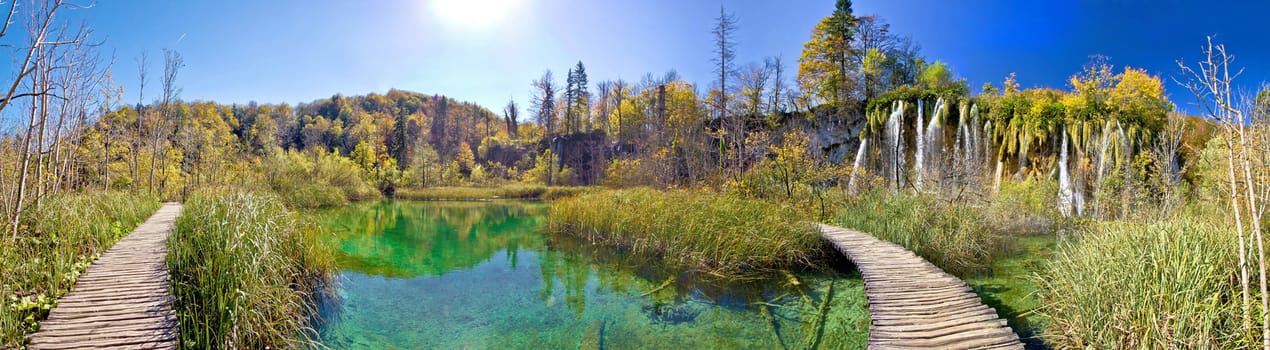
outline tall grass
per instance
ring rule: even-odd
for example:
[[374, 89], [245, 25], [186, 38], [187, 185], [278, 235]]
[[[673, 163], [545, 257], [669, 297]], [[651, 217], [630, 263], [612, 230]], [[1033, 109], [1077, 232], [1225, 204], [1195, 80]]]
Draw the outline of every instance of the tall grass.
[[310, 324], [317, 295], [330, 281], [334, 265], [333, 255], [318, 241], [319, 227], [304, 220], [284, 206], [279, 198], [273, 195], [244, 192], [198, 193], [188, 201], [170, 240], [168, 261], [180, 328], [180, 345], [184, 348], [255, 348], [304, 346], [315, 335]]
[[1254, 345], [1245, 333], [1241, 333], [1237, 260], [1234, 237], [1225, 229], [1190, 219], [1176, 219], [1152, 224], [1105, 223], [1091, 228], [1073, 243], [1062, 245], [1054, 261], [1040, 275], [1042, 312], [1052, 320], [1043, 333], [1047, 343], [1058, 348], [1245, 348]]
[[844, 227], [868, 233], [880, 239], [895, 243], [908, 249], [948, 272], [959, 275], [980, 271], [988, 267], [994, 259], [1010, 252], [1009, 239], [988, 225], [983, 210], [965, 205], [951, 204], [932, 195], [912, 194], [889, 194], [881, 192], [869, 192], [845, 204], [839, 212], [836, 222]]
[[586, 187], [547, 186], [527, 184], [515, 184], [491, 188], [481, 187], [434, 187], [411, 189], [400, 189], [394, 196], [401, 199], [418, 200], [477, 200], [500, 199], [535, 199], [552, 200], [570, 197], [585, 192], [594, 191], [594, 188]]
[[23, 334], [36, 330], [38, 321], [43, 320], [59, 298], [70, 290], [78, 277], [100, 253], [105, 251], [153, 213], [160, 206], [156, 196], [126, 192], [90, 192], [52, 195], [41, 200], [40, 205], [25, 214], [17, 240], [10, 236], [0, 237], [0, 348], [17, 347], [23, 342]]
[[636, 253], [659, 255], [675, 265], [697, 268], [720, 276], [741, 276], [757, 270], [807, 264], [823, 247], [819, 234], [807, 220], [806, 214], [790, 206], [714, 193], [678, 191], [664, 192], [642, 188], [587, 193], [552, 203], [549, 222], [551, 229], [602, 244], [624, 247]]

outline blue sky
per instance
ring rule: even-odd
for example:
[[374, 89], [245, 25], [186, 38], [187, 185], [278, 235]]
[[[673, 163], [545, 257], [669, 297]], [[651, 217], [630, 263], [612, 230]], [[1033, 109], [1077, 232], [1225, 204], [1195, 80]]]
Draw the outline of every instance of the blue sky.
[[[209, 1], [99, 0], [94, 8], [67, 12], [86, 21], [105, 42], [102, 51], [116, 55], [115, 81], [126, 88], [125, 102], [137, 101], [136, 57], [144, 50], [150, 51], [151, 71], [145, 99], [157, 98], [163, 47], [181, 51], [187, 64], [178, 81], [185, 99], [214, 100], [225, 103], [307, 102], [339, 93], [357, 95], [397, 88], [446, 95], [498, 109], [511, 97], [522, 103], [528, 98], [531, 80], [551, 68], [558, 79], [580, 59], [587, 67], [591, 82], [621, 77], [633, 81], [650, 72], [658, 75], [673, 68], [692, 83], [712, 83], [710, 32], [720, 1], [657, 0], [633, 1], [544, 0]], [[1241, 82], [1250, 88], [1270, 78], [1270, 30], [1261, 17], [1270, 11], [1268, 2], [1094, 0], [1050, 1], [970, 0], [965, 1], [857, 0], [856, 15], [877, 14], [889, 21], [894, 32], [912, 35], [928, 58], [947, 61], [959, 75], [968, 79], [975, 92], [986, 81], [998, 83], [1013, 71], [1022, 85], [1066, 88], [1066, 79], [1095, 53], [1111, 56], [1114, 65], [1141, 67], [1164, 77], [1169, 94], [1185, 109], [1191, 98], [1170, 80], [1179, 58], [1197, 59], [1206, 35], [1215, 34], [1238, 58], [1238, 64], [1248, 67]], [[748, 1], [730, 0], [721, 2], [739, 19], [738, 63], [759, 62], [766, 56], [783, 55], [792, 77], [802, 45], [814, 24], [833, 10], [833, 0]], [[10, 75], [12, 58], [0, 61], [0, 73]], [[1207, 8], [1223, 9], [1220, 16], [1203, 14]]]

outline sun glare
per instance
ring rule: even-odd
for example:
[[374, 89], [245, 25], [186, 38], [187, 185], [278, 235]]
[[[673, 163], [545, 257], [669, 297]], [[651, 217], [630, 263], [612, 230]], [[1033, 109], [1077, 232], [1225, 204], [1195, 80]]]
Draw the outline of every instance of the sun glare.
[[451, 25], [472, 28], [487, 28], [502, 21], [519, 1], [515, 0], [431, 0], [431, 11], [441, 20]]

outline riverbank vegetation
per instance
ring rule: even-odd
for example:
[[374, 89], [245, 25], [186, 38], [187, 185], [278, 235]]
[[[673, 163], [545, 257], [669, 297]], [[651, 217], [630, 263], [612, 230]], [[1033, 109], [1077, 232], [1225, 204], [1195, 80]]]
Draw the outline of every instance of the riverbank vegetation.
[[168, 261], [179, 326], [179, 340], [181, 348], [264, 348], [303, 347], [316, 337], [311, 323], [319, 293], [328, 293], [333, 279], [334, 259], [327, 247], [319, 242], [321, 228], [287, 208], [276, 195], [233, 191], [220, 193], [202, 192], [189, 197], [170, 239]]
[[636, 253], [663, 257], [672, 264], [721, 276], [740, 277], [756, 271], [806, 266], [822, 252], [823, 244], [817, 230], [806, 220], [807, 216], [791, 206], [706, 192], [675, 191], [665, 192], [645, 188], [591, 193], [553, 202], [548, 227], [600, 244], [618, 246]]
[[31, 209], [32, 215], [26, 216], [20, 224], [22, 235], [15, 238], [0, 239], [0, 308], [0, 347], [16, 347], [24, 342], [23, 335], [35, 330], [60, 297], [70, 291], [79, 275], [90, 265], [95, 258], [125, 236], [154, 212], [160, 205], [155, 197], [140, 193], [113, 191], [49, 195]]
[[414, 200], [481, 200], [504, 199], [551, 200], [564, 198], [594, 190], [593, 188], [583, 187], [549, 186], [526, 184], [509, 184], [496, 187], [434, 187], [402, 190], [394, 195], [395, 198]]
[[1148, 224], [1120, 223], [1103, 223], [1082, 232], [1077, 240], [1066, 243], [1038, 279], [1043, 288], [1040, 297], [1044, 305], [1041, 312], [1051, 320], [1043, 335], [1047, 343], [1055, 348], [1248, 348], [1257, 343], [1256, 337], [1241, 325], [1238, 253], [1232, 248], [1237, 238], [1210, 222], [1188, 218], [1180, 218]]

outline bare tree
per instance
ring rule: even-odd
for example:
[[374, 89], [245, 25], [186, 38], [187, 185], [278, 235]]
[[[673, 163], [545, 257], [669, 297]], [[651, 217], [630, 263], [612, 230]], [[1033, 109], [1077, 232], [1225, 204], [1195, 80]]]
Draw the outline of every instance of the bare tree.
[[[61, 140], [55, 140], [52, 145], [46, 145], [47, 121], [56, 106], [54, 100], [65, 100], [66, 87], [62, 78], [72, 55], [67, 54], [61, 47], [82, 42], [89, 32], [82, 26], [76, 32], [63, 27], [54, 31], [55, 16], [64, 3], [58, 0], [30, 2], [26, 24], [27, 34], [25, 43], [17, 45], [0, 45], [21, 47], [14, 78], [0, 95], [0, 114], [17, 99], [30, 98], [26, 131], [21, 135], [14, 174], [4, 177], [14, 179], [5, 202], [5, 207], [10, 229], [15, 239], [25, 203], [28, 201], [28, 186], [33, 174], [37, 184], [34, 198], [37, 202], [43, 189], [43, 174], [44, 158], [49, 152], [44, 151], [46, 146], [58, 147]], [[16, 2], [11, 2], [0, 30], [0, 38], [7, 36], [17, 10]], [[55, 132], [60, 137], [61, 124]], [[32, 169], [33, 157], [36, 169]], [[25, 86], [25, 92], [19, 92]], [[58, 95], [58, 89], [64, 90]]]
[[598, 100], [596, 104], [596, 113], [594, 124], [599, 124], [606, 136], [610, 135], [611, 127], [609, 124], [609, 115], [612, 110], [613, 81], [607, 80], [597, 82], [596, 86], [598, 94]]
[[779, 55], [765, 59], [765, 64], [770, 72], [771, 82], [771, 86], [767, 103], [769, 108], [768, 113], [774, 115], [780, 113], [785, 112], [783, 91], [787, 88], [784, 84], [785, 82], [783, 56]]
[[712, 32], [715, 46], [714, 52], [716, 56], [712, 60], [715, 65], [715, 72], [719, 78], [718, 93], [715, 105], [716, 116], [719, 120], [721, 125], [726, 129], [734, 147], [739, 151], [743, 146], [743, 123], [739, 122], [728, 117], [728, 87], [727, 78], [735, 74], [734, 62], [736, 42], [734, 38], [737, 27], [737, 21], [733, 15], [727, 12], [724, 7], [720, 6], [720, 13], [716, 20], [716, 25]]
[[741, 103], [744, 108], [747, 118], [757, 118], [767, 111], [766, 99], [767, 85], [770, 79], [771, 73], [770, 65], [762, 64], [750, 64], [741, 70], [737, 76], [741, 86], [740, 98], [742, 99]]
[[[1229, 201], [1238, 235], [1241, 294], [1243, 305], [1243, 324], [1246, 329], [1252, 329], [1249, 285], [1248, 252], [1245, 241], [1248, 235], [1244, 230], [1249, 229], [1257, 242], [1259, 267], [1259, 284], [1261, 299], [1262, 336], [1264, 349], [1270, 349], [1270, 299], [1267, 293], [1265, 252], [1260, 219], [1264, 209], [1258, 199], [1249, 150], [1246, 111], [1246, 103], [1241, 106], [1235, 94], [1232, 82], [1242, 73], [1242, 69], [1231, 71], [1231, 64], [1234, 59], [1222, 44], [1214, 44], [1211, 35], [1203, 48], [1204, 58], [1192, 67], [1179, 60], [1178, 65], [1187, 80], [1174, 80], [1186, 88], [1194, 95], [1201, 110], [1211, 119], [1218, 121], [1225, 135], [1228, 160]], [[1237, 168], [1242, 168], [1243, 183], [1237, 174]], [[1241, 203], [1239, 196], [1242, 191], [1248, 194]], [[1245, 220], [1252, 222], [1250, 228], [1245, 227]]]
[[[161, 78], [162, 96], [160, 107], [160, 115], [152, 127], [151, 144], [151, 156], [149, 176], [149, 192], [154, 194], [155, 168], [161, 141], [166, 137], [171, 137], [168, 130], [172, 129], [171, 133], [175, 134], [175, 124], [172, 120], [172, 102], [178, 99], [181, 89], [175, 85], [176, 79], [180, 69], [184, 67], [183, 57], [176, 51], [164, 49], [164, 72]], [[164, 186], [161, 185], [159, 189], [161, 194]]]
[[145, 115], [144, 96], [148, 70], [148, 53], [143, 50], [136, 61], [137, 65], [139, 82], [137, 112], [138, 114], [135, 127], [135, 136], [133, 140], [132, 154], [130, 166], [131, 176], [133, 180], [133, 189], [138, 177], [138, 161], [139, 151], [144, 142], [142, 138], [143, 123]]
[[1175, 112], [1167, 114], [1167, 122], [1163, 129], [1157, 134], [1151, 149], [1151, 154], [1157, 164], [1160, 164], [1162, 173], [1160, 187], [1164, 194], [1165, 213], [1170, 212], [1174, 205], [1178, 204], [1175, 187], [1180, 183], [1183, 170], [1178, 159], [1184, 137], [1187, 132], [1187, 126], [1183, 116]]
[[[41, 96], [49, 91], [33, 91], [26, 93], [18, 93], [18, 89], [24, 81], [37, 71], [39, 67], [35, 65], [36, 54], [48, 46], [62, 44], [57, 40], [49, 41], [50, 28], [54, 21], [54, 17], [57, 11], [62, 5], [62, 1], [58, 0], [50, 3], [36, 3], [30, 17], [32, 22], [28, 23], [29, 33], [29, 43], [25, 47], [25, 52], [16, 72], [16, 76], [0, 99], [0, 113], [17, 98]], [[0, 28], [0, 38], [4, 38], [7, 34], [17, 9], [17, 0], [12, 0], [4, 22]]]

